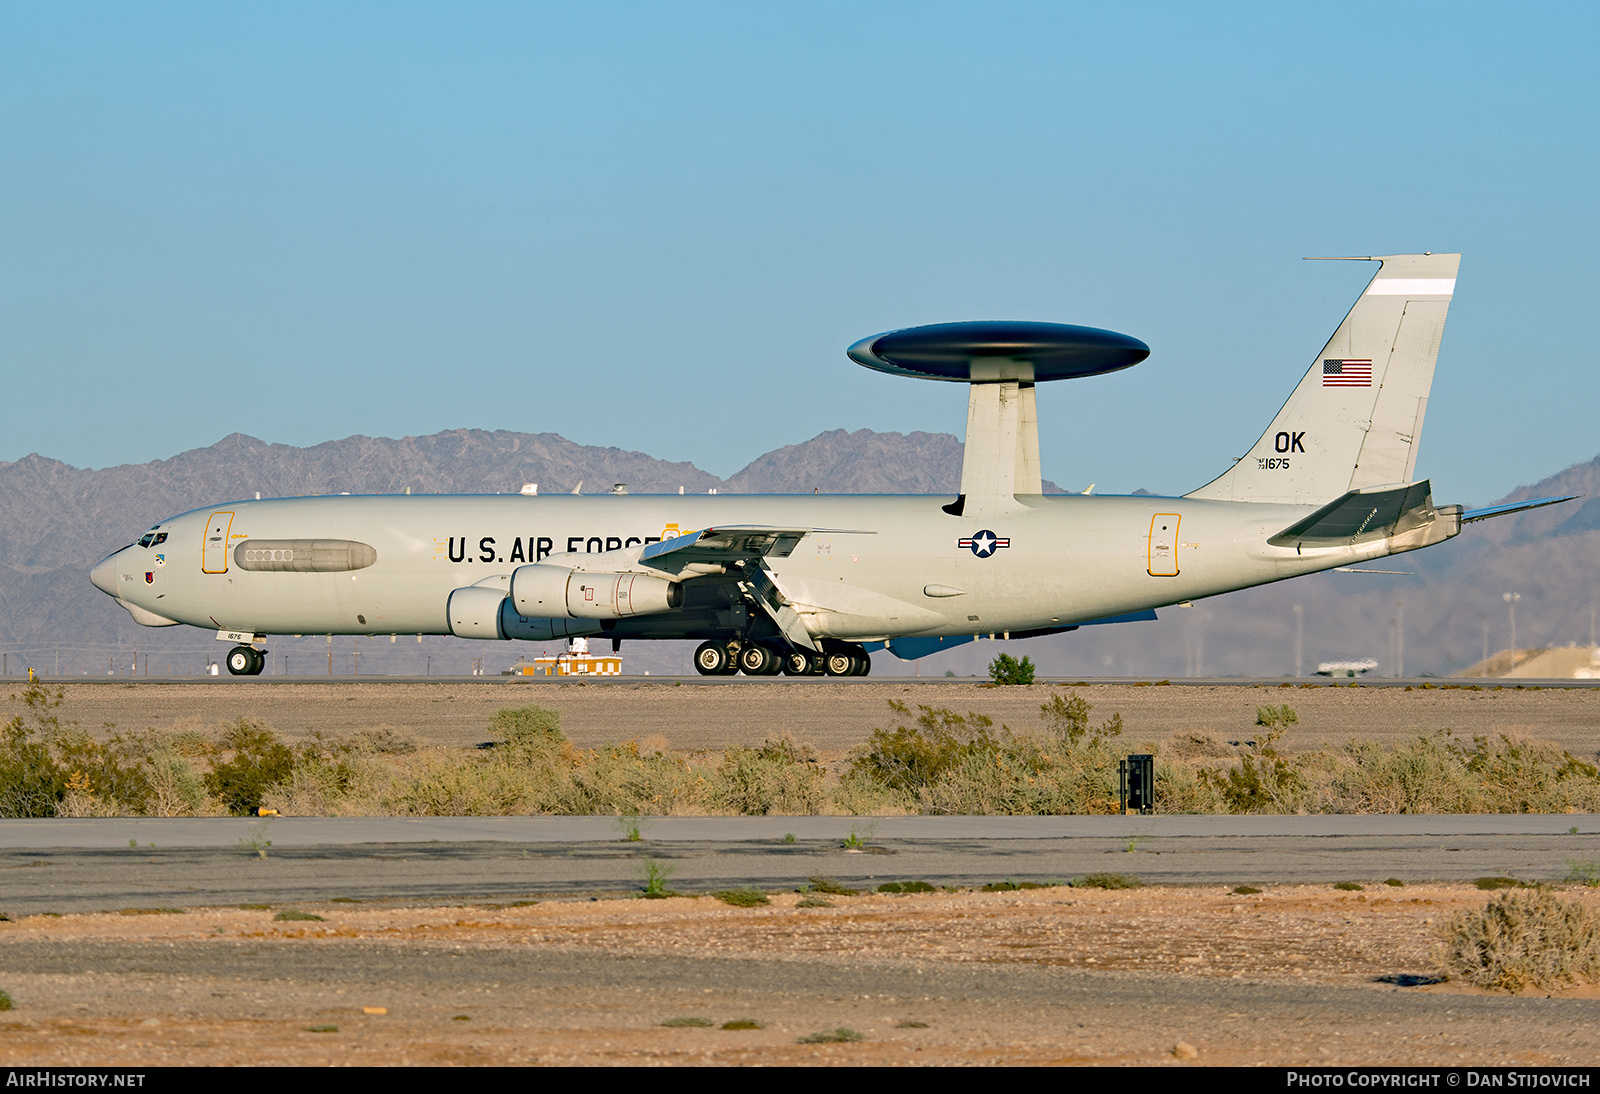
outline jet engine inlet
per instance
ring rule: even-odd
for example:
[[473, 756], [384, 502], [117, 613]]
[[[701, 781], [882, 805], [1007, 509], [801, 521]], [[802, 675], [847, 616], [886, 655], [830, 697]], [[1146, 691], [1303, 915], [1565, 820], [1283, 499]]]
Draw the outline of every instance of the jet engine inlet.
[[512, 575], [511, 600], [518, 614], [528, 618], [571, 618], [612, 619], [674, 610], [683, 604], [682, 584], [651, 575], [579, 571], [546, 564], [534, 564], [518, 568]]

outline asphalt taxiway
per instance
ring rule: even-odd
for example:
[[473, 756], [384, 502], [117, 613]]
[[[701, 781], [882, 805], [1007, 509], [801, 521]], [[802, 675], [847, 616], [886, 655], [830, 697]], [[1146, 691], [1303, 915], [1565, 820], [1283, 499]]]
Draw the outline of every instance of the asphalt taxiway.
[[630, 840], [616, 817], [154, 819], [11, 820], [0, 826], [0, 913], [18, 915], [144, 908], [358, 901], [441, 903], [638, 892], [648, 867], [665, 872], [673, 889], [689, 892], [736, 887], [793, 888], [820, 874], [869, 889], [894, 880], [966, 887], [1000, 881], [1063, 881], [1097, 872], [1126, 874], [1146, 884], [1219, 885], [1399, 880], [1409, 883], [1509, 876], [1528, 881], [1561, 879], [1580, 867], [1600, 865], [1600, 817], [1587, 815], [1441, 816], [817, 817], [647, 817], [638, 819], [640, 840]]

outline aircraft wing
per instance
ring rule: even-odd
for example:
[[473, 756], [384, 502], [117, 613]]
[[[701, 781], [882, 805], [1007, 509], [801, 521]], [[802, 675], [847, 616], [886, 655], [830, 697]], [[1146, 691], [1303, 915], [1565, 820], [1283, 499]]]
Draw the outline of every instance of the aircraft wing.
[[858, 530], [799, 528], [786, 528], [771, 526], [746, 525], [710, 527], [647, 545], [640, 551], [639, 562], [656, 570], [681, 572], [697, 564], [719, 566], [760, 558], [784, 558], [790, 555], [805, 535], [815, 532], [866, 534]]
[[760, 563], [764, 559], [788, 557], [807, 533], [820, 532], [867, 534], [873, 533], [841, 529], [788, 528], [752, 525], [712, 527], [644, 546], [638, 562], [654, 570], [682, 574], [725, 572], [728, 566], [755, 561], [755, 566], [744, 566], [740, 572], [741, 583], [760, 610], [766, 613], [796, 648], [819, 649], [788, 599]]

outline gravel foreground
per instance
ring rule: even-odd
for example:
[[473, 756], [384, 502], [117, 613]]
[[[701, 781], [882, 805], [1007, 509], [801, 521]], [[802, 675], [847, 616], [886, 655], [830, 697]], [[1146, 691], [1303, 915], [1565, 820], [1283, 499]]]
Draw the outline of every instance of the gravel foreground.
[[[1107, 891], [1064, 887], [988, 893], [825, 895], [832, 907], [800, 907], [800, 893], [773, 893], [770, 905], [737, 909], [710, 898], [566, 900], [431, 908], [345, 903], [259, 908], [128, 909], [121, 913], [30, 917], [0, 923], [0, 985], [14, 1005], [0, 1014], [0, 1062], [9, 1066], [287, 1064], [959, 1064], [1588, 1065], [1600, 1056], [1600, 993], [1589, 987], [1511, 997], [1438, 982], [1431, 957], [1439, 926], [1457, 909], [1482, 907], [1493, 895], [1466, 885], [1367, 886], [1361, 893], [1301, 884], [1240, 895], [1220, 887]], [[861, 1035], [854, 1043], [801, 1043], [802, 1037], [842, 1028]], [[1600, 907], [1600, 891], [1574, 888], [1565, 895]]]

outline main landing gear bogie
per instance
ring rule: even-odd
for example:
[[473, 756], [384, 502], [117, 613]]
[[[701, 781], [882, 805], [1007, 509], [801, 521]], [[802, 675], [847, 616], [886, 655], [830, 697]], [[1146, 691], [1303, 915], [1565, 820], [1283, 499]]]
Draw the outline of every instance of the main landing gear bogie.
[[266, 651], [257, 649], [251, 646], [241, 645], [233, 648], [226, 657], [225, 662], [230, 674], [235, 676], [246, 675], [250, 676], [259, 675], [263, 672], [266, 662]]
[[851, 643], [834, 646], [827, 655], [796, 649], [785, 649], [762, 643], [706, 641], [694, 653], [694, 664], [697, 672], [704, 676], [734, 675], [741, 672], [748, 676], [769, 676], [781, 673], [788, 676], [826, 675], [839, 677], [868, 675], [871, 667], [870, 656], [860, 647]]

